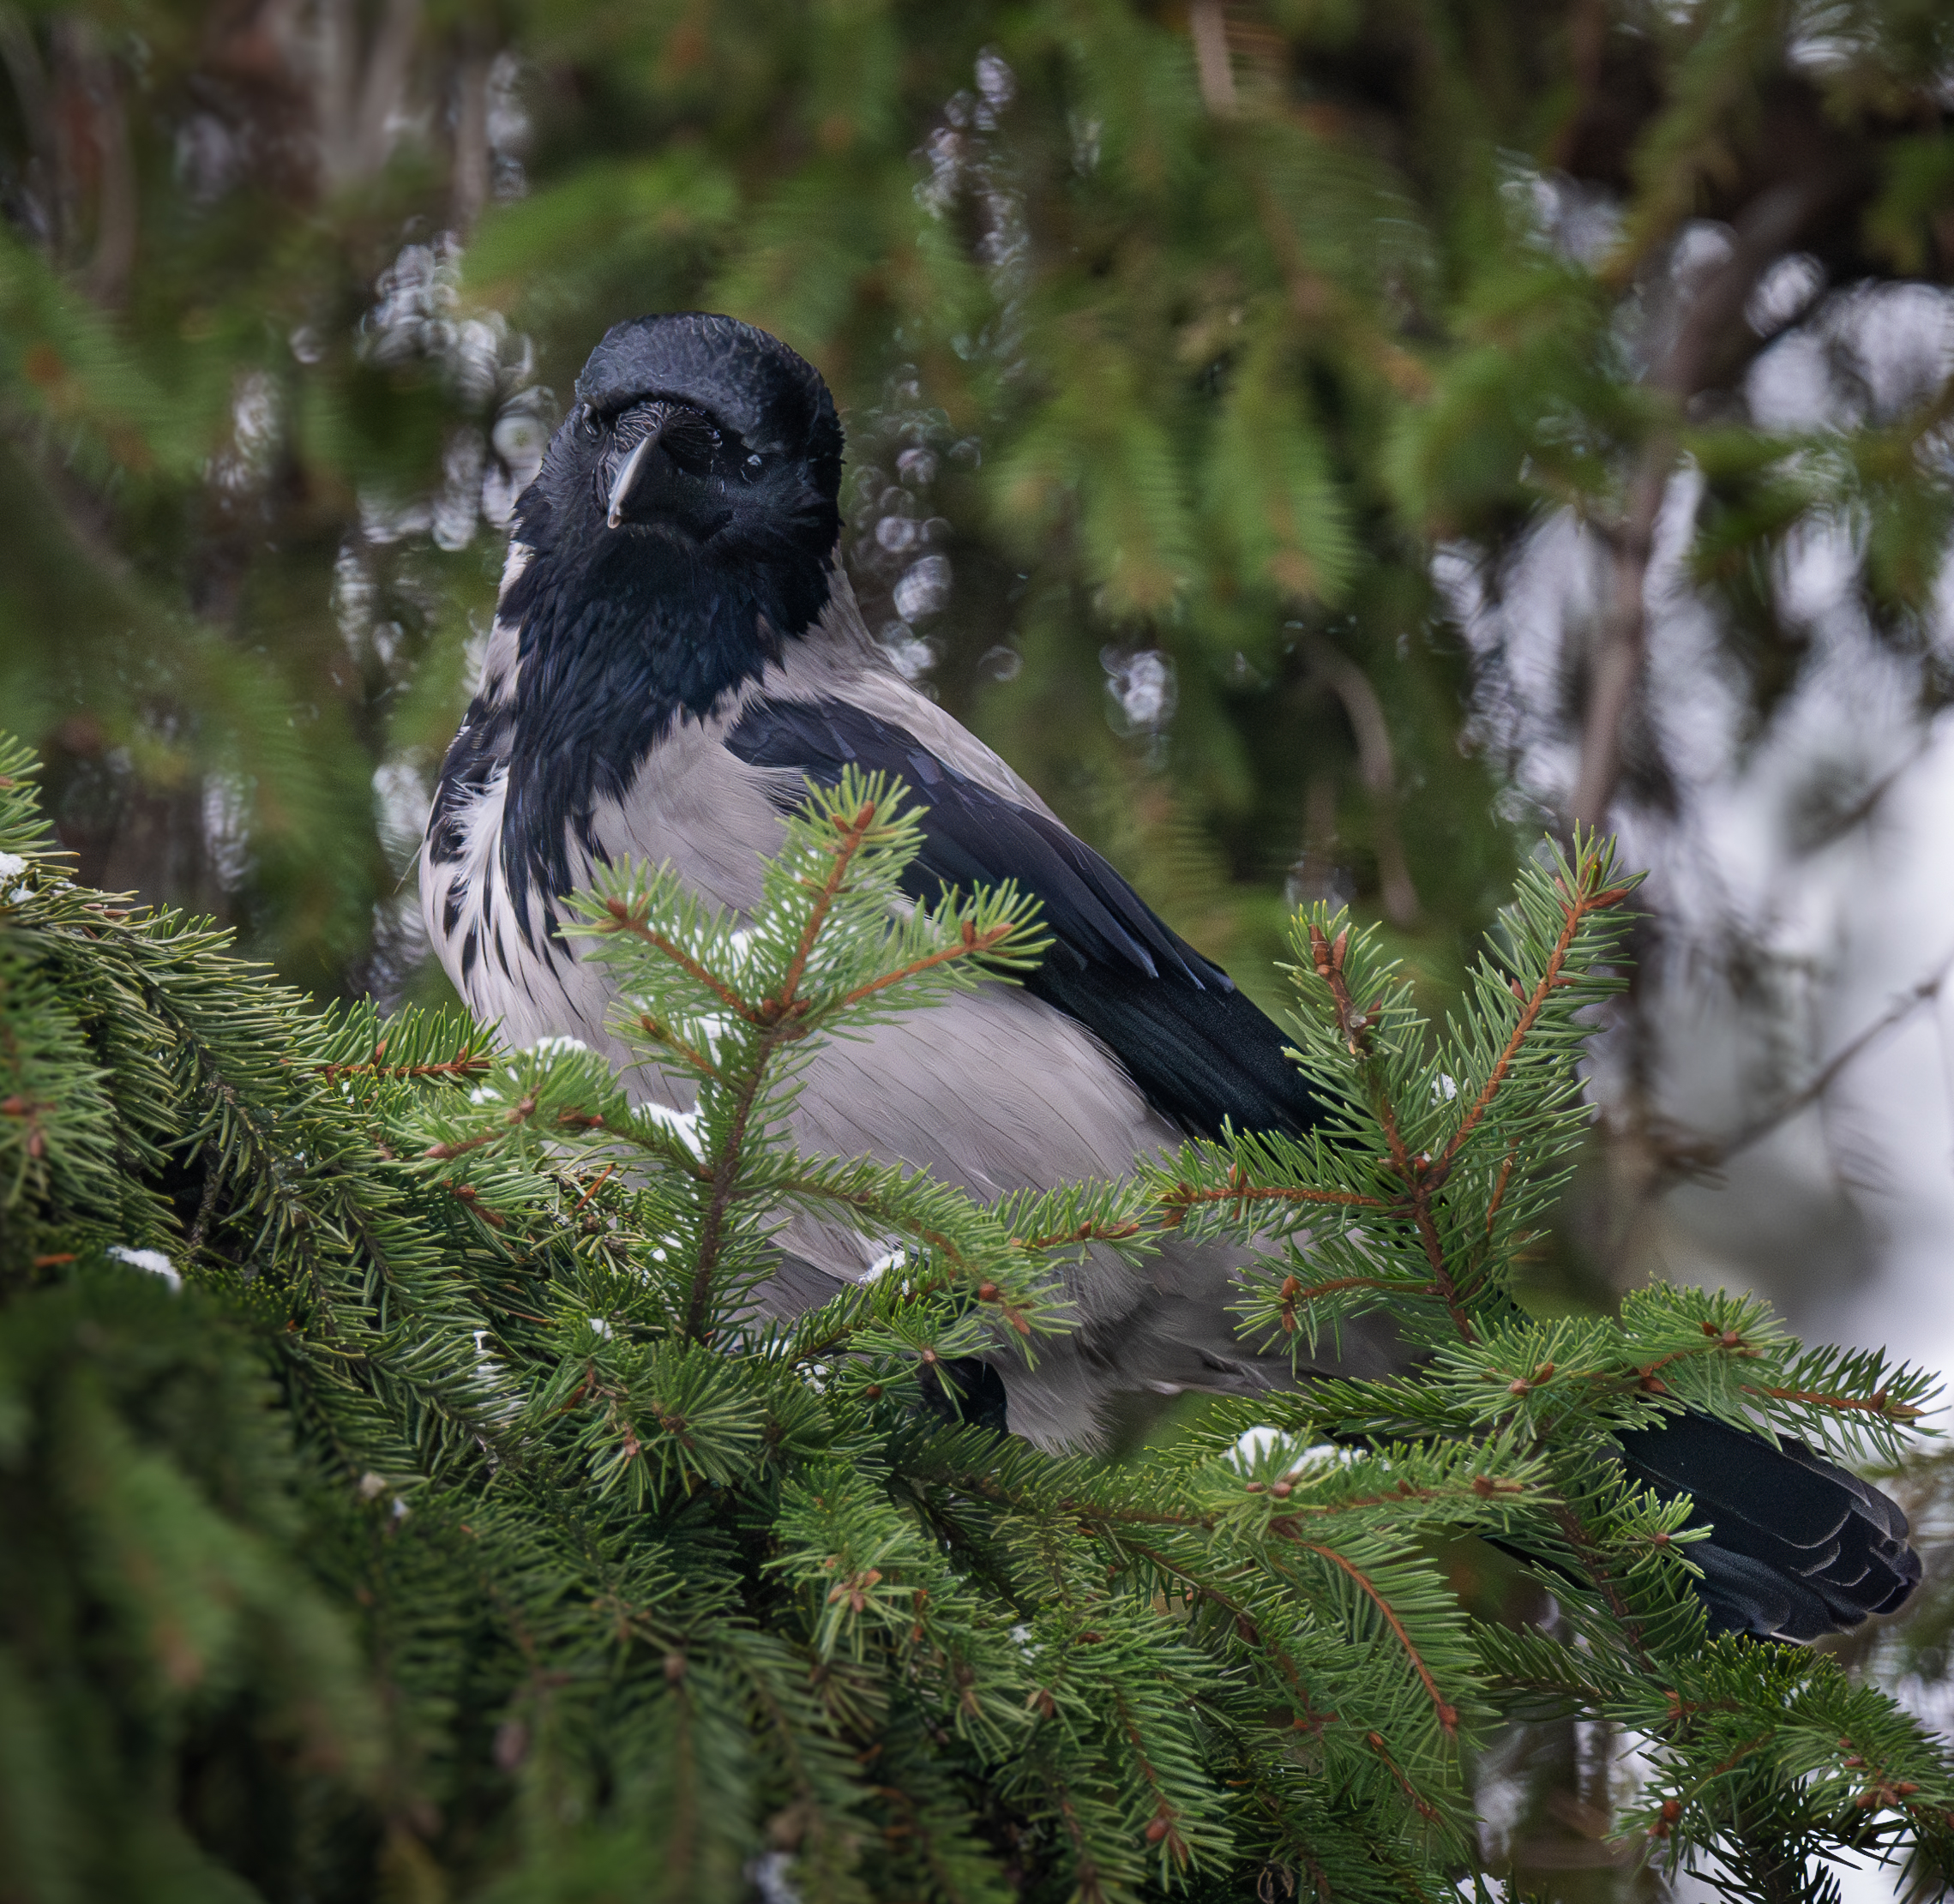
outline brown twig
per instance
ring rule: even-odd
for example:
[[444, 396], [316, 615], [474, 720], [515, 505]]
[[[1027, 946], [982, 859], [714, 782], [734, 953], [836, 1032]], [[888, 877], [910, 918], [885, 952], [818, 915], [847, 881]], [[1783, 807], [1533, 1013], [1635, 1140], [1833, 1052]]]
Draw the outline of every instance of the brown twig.
[[467, 1138], [437, 1144], [430, 1146], [421, 1154], [426, 1158], [436, 1161], [448, 1161], [502, 1140], [508, 1133], [507, 1128], [478, 1133]]
[[1037, 1237], [1012, 1239], [1013, 1246], [1031, 1252], [1042, 1252], [1095, 1240], [1118, 1241], [1127, 1240], [1139, 1233], [1141, 1226], [1137, 1221], [1116, 1225], [1103, 1225], [1087, 1221], [1068, 1232], [1050, 1234]]
[[475, 1053], [465, 1047], [454, 1060], [433, 1063], [389, 1066], [381, 1063], [388, 1044], [383, 1039], [375, 1048], [370, 1059], [363, 1062], [331, 1064], [317, 1067], [320, 1075], [329, 1084], [343, 1077], [368, 1075], [398, 1079], [442, 1077], [461, 1078], [477, 1076], [490, 1068], [491, 1060], [487, 1054]]
[[1621, 1628], [1644, 1672], [1652, 1673], [1655, 1667], [1645, 1646], [1641, 1627], [1583, 1521], [1564, 1501], [1554, 1505], [1550, 1511], [1597, 1592], [1602, 1595]]
[[613, 1162], [607, 1165], [586, 1186], [571, 1210], [572, 1216], [579, 1214], [592, 1199], [604, 1183], [616, 1172], [616, 1165]]
[[[1621, 772], [1623, 730], [1640, 687], [1647, 638], [1646, 586], [1656, 527], [1680, 445], [1674, 423], [1658, 424], [1646, 440], [1628, 486], [1623, 514], [1609, 538], [1613, 571], [1587, 701], [1572, 816], [1576, 823], [1597, 827], [1603, 822]], [[1759, 195], [1735, 220], [1730, 253], [1690, 302], [1648, 384], [1680, 418], [1691, 397], [1727, 372], [1727, 339], [1740, 333], [1746, 303], [1761, 275], [1830, 195], [1803, 184], [1780, 183]]]
[[1486, 1227], [1488, 1236], [1492, 1234], [1497, 1212], [1501, 1205], [1515, 1162], [1517, 1145], [1511, 1145], [1499, 1169], [1486, 1216]]
[[1260, 1648], [1276, 1661], [1303, 1706], [1314, 1712], [1299, 1667], [1286, 1649], [1268, 1637], [1244, 1605], [1157, 1551], [1133, 1541], [1125, 1545], [1147, 1563], [1185, 1583], [1190, 1590], [1219, 1607], [1234, 1619], [1237, 1634], [1245, 1643]]
[[764, 1022], [761, 1013], [750, 1005], [725, 981], [718, 976], [666, 936], [649, 926], [648, 922], [618, 898], [606, 900], [604, 909], [613, 924], [609, 929], [628, 932], [649, 945], [714, 994], [728, 1009], [749, 1023], [757, 1025]]
[[1412, 1204], [1413, 1221], [1433, 1274], [1433, 1289], [1446, 1306], [1459, 1335], [1468, 1344], [1476, 1342], [1476, 1333], [1464, 1309], [1458, 1291], [1447, 1267], [1431, 1210], [1430, 1194], [1415, 1196]]
[[1410, 1294], [1436, 1293], [1430, 1283], [1412, 1285], [1389, 1277], [1369, 1276], [1348, 1276], [1331, 1279], [1292, 1289], [1284, 1288], [1281, 1293], [1281, 1300], [1286, 1306], [1313, 1300], [1323, 1296], [1352, 1288], [1374, 1288]]
[[1312, 924], [1308, 934], [1314, 968], [1332, 993], [1339, 1026], [1351, 1055], [1368, 1055], [1370, 1050], [1369, 1033], [1374, 1020], [1374, 1012], [1360, 1012], [1350, 992], [1343, 969], [1348, 942], [1348, 930], [1343, 932], [1332, 942], [1320, 927]]
[[454, 225], [465, 235], [468, 234], [488, 198], [490, 178], [487, 97], [490, 61], [478, 33], [464, 30], [464, 49], [454, 79], [451, 204]]
[[1366, 1743], [1382, 1761], [1414, 1808], [1430, 1823], [1438, 1823], [1441, 1815], [1416, 1789], [1409, 1776], [1397, 1763], [1380, 1733], [1372, 1731], [1366, 1735]]
[[1283, 1518], [1305, 1514], [1326, 1518], [1346, 1511], [1420, 1502], [1456, 1499], [1463, 1505], [1480, 1504], [1497, 1495], [1514, 1497], [1526, 1493], [1524, 1484], [1515, 1481], [1494, 1481], [1482, 1476], [1466, 1485], [1422, 1488], [1405, 1484], [1384, 1495], [1354, 1497], [1339, 1501], [1288, 1503]]
[[985, 954], [1012, 935], [1016, 927], [1011, 923], [1001, 924], [979, 934], [967, 919], [963, 924], [961, 943], [922, 957], [903, 967], [852, 989], [842, 997], [837, 1008], [845, 1008], [930, 969], [950, 962]]
[[1197, 81], [1205, 106], [1217, 117], [1232, 117], [1238, 109], [1238, 98], [1233, 73], [1225, 21], [1221, 0], [1193, 0], [1188, 10], [1188, 25], [1196, 59]]
[[185, 1242], [185, 1256], [194, 1258], [203, 1247], [215, 1210], [222, 1178], [220, 1153], [213, 1143], [207, 1142], [201, 1149], [200, 1158], [205, 1174], [197, 1214]]
[[1115, 1703], [1122, 1729], [1133, 1751], [1141, 1777], [1157, 1797], [1156, 1816], [1146, 1828], [1147, 1841], [1162, 1845], [1176, 1868], [1188, 1863], [1188, 1849], [1174, 1826], [1175, 1815], [1146, 1751], [1145, 1740], [1123, 1698], [1115, 1694]]
[[1646, 642], [1645, 589], [1657, 523], [1677, 451], [1674, 432], [1666, 429], [1653, 435], [1644, 446], [1628, 487], [1623, 515], [1609, 538], [1611, 574], [1584, 715], [1578, 773], [1572, 805], [1576, 823], [1598, 826], [1605, 818], [1620, 770], [1623, 730], [1640, 686]]
[[561, 1127], [586, 1131], [599, 1130], [613, 1138], [657, 1156], [702, 1180], [707, 1174], [707, 1167], [694, 1156], [683, 1139], [668, 1132], [654, 1139], [631, 1125], [620, 1126], [602, 1115], [568, 1106], [558, 1112], [556, 1121]]
[[866, 801], [851, 818], [838, 822], [839, 836], [830, 849], [833, 862], [827, 878], [819, 889], [791, 961], [776, 1001], [770, 1001], [777, 1016], [785, 1016], [798, 998], [799, 987], [814, 948], [835, 901], [844, 889], [849, 870], [876, 817], [875, 803]]
[[648, 1036], [685, 1060], [695, 1072], [721, 1083], [724, 1082], [724, 1073], [708, 1052], [682, 1037], [648, 1012], [641, 1012], [637, 1021], [639, 1028]]
[[1747, 1387], [1744, 1392], [1777, 1400], [1795, 1402], [1844, 1411], [1867, 1412], [1895, 1421], [1909, 1422], [1919, 1419], [1924, 1411], [1910, 1404], [1891, 1401], [1882, 1392], [1869, 1399], [1860, 1399], [1824, 1392], [1772, 1387]]
[[1687, 1155], [1692, 1168], [1715, 1168], [1822, 1099], [1853, 1061], [1921, 1007], [1938, 998], [1954, 972], [1954, 951], [1951, 951], [1932, 972], [1891, 1001], [1886, 1011], [1841, 1046], [1804, 1086], [1726, 1138], [1688, 1145]]
[[27, 1157], [37, 1162], [45, 1156], [47, 1145], [40, 1114], [59, 1108], [53, 1101], [39, 1102], [16, 1092], [0, 1102], [0, 1115], [24, 1120], [27, 1133], [25, 1146]]
[[1373, 1105], [1385, 1133], [1392, 1168], [1406, 1186], [1406, 1201], [1392, 1213], [1410, 1216], [1432, 1271], [1433, 1288], [1446, 1306], [1461, 1337], [1470, 1344], [1477, 1338], [1446, 1264], [1432, 1214], [1433, 1200], [1443, 1183], [1463, 1134], [1488, 1103], [1518, 1041], [1517, 1033], [1475, 1107], [1435, 1167], [1427, 1159], [1410, 1156], [1389, 1095], [1372, 1059], [1370, 1033], [1380, 1007], [1360, 1012], [1349, 988], [1344, 969], [1347, 932], [1332, 942], [1320, 927], [1310, 925], [1308, 937], [1314, 970], [1331, 991], [1339, 1024], [1351, 1054], [1362, 1058]]
[[776, 1026], [765, 1032], [751, 1072], [734, 1096], [733, 1115], [722, 1144], [708, 1168], [711, 1191], [701, 1222], [685, 1329], [687, 1338], [696, 1341], [705, 1336], [713, 1280], [727, 1217], [735, 1199], [747, 1131], [773, 1049], [786, 1034]]
[[1434, 1188], [1444, 1182], [1464, 1144], [1492, 1104], [1512, 1063], [1554, 991], [1559, 987], [1565, 963], [1586, 916], [1611, 908], [1627, 895], [1628, 887], [1617, 886], [1590, 893], [1582, 890], [1587, 871], [1599, 862], [1585, 858], [1575, 868], [1576, 893], [1563, 898], [1564, 922], [1541, 977], [1524, 999], [1518, 1019], [1484, 1084], [1428, 1174]]
[[1384, 910], [1392, 924], [1408, 928], [1417, 924], [1421, 906], [1404, 851], [1398, 822], [1395, 766], [1386, 719], [1377, 692], [1363, 670], [1321, 635], [1305, 635], [1307, 658], [1343, 706], [1356, 742], [1360, 775], [1372, 796], [1376, 849]]
[[1157, 1199], [1157, 1207], [1180, 1213], [1199, 1205], [1234, 1202], [1287, 1201], [1313, 1204], [1387, 1210], [1392, 1207], [1382, 1199], [1356, 1193], [1291, 1186], [1233, 1186], [1213, 1189], [1197, 1189], [1181, 1183]]
[[1440, 1727], [1449, 1736], [1456, 1733], [1458, 1716], [1456, 1709], [1445, 1700], [1441, 1691], [1393, 1607], [1365, 1573], [1334, 1549], [1313, 1543], [1298, 1542], [1303, 1549], [1331, 1562], [1350, 1578], [1374, 1604], [1396, 1635], [1434, 1703]]

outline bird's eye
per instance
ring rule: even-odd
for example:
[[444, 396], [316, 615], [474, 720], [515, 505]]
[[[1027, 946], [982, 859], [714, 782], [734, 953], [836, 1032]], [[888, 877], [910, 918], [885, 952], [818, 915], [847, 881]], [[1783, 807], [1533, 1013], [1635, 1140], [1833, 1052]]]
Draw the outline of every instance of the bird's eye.
[[675, 403], [669, 407], [660, 426], [659, 444], [665, 455], [681, 470], [695, 479], [724, 479], [729, 453], [723, 429], [691, 406]]

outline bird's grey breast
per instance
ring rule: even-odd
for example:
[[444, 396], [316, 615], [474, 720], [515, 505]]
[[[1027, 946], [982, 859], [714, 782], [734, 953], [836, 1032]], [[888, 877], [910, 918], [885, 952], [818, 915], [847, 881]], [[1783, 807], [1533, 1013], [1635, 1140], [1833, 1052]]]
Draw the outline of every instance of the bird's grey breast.
[[[518, 898], [509, 877], [511, 857], [529, 849], [509, 811], [508, 760], [489, 756], [468, 761], [470, 778], [447, 774], [422, 856], [423, 908], [431, 944], [475, 1015], [501, 1022], [504, 1041], [520, 1048], [546, 1036], [574, 1035], [622, 1062], [628, 1055], [604, 1028], [611, 990], [603, 970], [578, 957], [575, 944], [553, 936], [550, 923], [561, 898], [531, 886]], [[716, 906], [747, 912], [759, 901], [762, 860], [778, 848], [783, 826], [766, 773], [743, 765], [723, 746], [724, 720], [701, 723], [677, 718], [640, 761], [619, 797], [599, 795], [587, 814], [566, 818], [562, 844], [573, 890], [590, 886], [602, 865], [638, 862], [669, 866], [693, 890]], [[449, 758], [478, 747], [483, 723], [472, 718]]]

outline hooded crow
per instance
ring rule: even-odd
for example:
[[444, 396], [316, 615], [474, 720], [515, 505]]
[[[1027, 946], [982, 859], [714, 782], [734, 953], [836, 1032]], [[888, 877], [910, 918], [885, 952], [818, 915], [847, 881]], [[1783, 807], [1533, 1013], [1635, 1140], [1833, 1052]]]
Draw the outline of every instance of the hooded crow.
[[[787, 811], [851, 764], [899, 776], [925, 807], [923, 849], [908, 874], [917, 898], [1012, 879], [1040, 898], [1053, 948], [1023, 985], [992, 984], [819, 1053], [791, 1115], [797, 1140], [809, 1153], [906, 1161], [982, 1199], [1130, 1169], [1134, 1158], [1223, 1128], [1300, 1132], [1318, 1114], [1278, 1027], [1169, 927], [1001, 759], [901, 677], [865, 628], [838, 556], [843, 430], [819, 373], [772, 336], [724, 316], [680, 313], [621, 323], [593, 351], [537, 478], [521, 498], [478, 691], [444, 765], [422, 854], [422, 899], [431, 940], [465, 1000], [516, 1045], [572, 1034], [628, 1068], [636, 1060], [604, 1028], [611, 997], [602, 966], [579, 961], [556, 931], [560, 898], [620, 858], [666, 862], [713, 905], [750, 910]], [[1629, 1470], [1667, 1494], [1689, 1491], [1716, 1537], [1692, 1547], [1714, 1623], [1732, 1630], [1806, 1639], [1898, 1606], [1921, 1572], [1902, 1515], [1887, 1498], [1805, 1451], [1692, 1416], [1621, 1439]], [[1215, 1245], [1169, 1245], [1143, 1270], [1090, 1259], [1071, 1278], [1079, 1327], [1042, 1353], [1038, 1368], [976, 1372], [1019, 1433], [1044, 1446], [1092, 1446], [1132, 1396], [1190, 1390], [1255, 1393], [1296, 1379], [1288, 1354], [1257, 1355], [1230, 1325], [1234, 1253]], [[776, 1314], [799, 1312], [869, 1270], [873, 1246], [839, 1228], [798, 1216], [781, 1231], [779, 1265], [762, 1299]], [[1350, 1325], [1304, 1372], [1381, 1376], [1407, 1360], [1385, 1318]], [[639, 1062], [633, 1089], [682, 1110], [689, 1087]]]

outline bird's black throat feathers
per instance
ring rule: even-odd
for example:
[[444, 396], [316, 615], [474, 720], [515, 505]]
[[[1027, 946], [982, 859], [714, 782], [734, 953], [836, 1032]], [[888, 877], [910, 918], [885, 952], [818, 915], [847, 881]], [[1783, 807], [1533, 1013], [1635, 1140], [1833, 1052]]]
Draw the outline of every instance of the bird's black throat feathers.
[[[460, 857], [464, 803], [507, 767], [500, 838], [503, 873], [517, 927], [532, 948], [550, 955], [555, 898], [574, 885], [569, 842], [601, 858], [592, 821], [599, 800], [622, 801], [640, 765], [675, 720], [701, 719], [813, 624], [827, 607], [839, 525], [840, 426], [825, 385], [810, 366], [767, 334], [726, 318], [686, 313], [621, 324], [605, 336], [579, 379], [578, 400], [516, 508], [513, 543], [530, 552], [498, 604], [497, 624], [517, 632], [509, 673], [487, 672], [436, 792], [430, 855], [437, 861]], [[529, 899], [539, 895], [544, 942], [532, 939]]]

